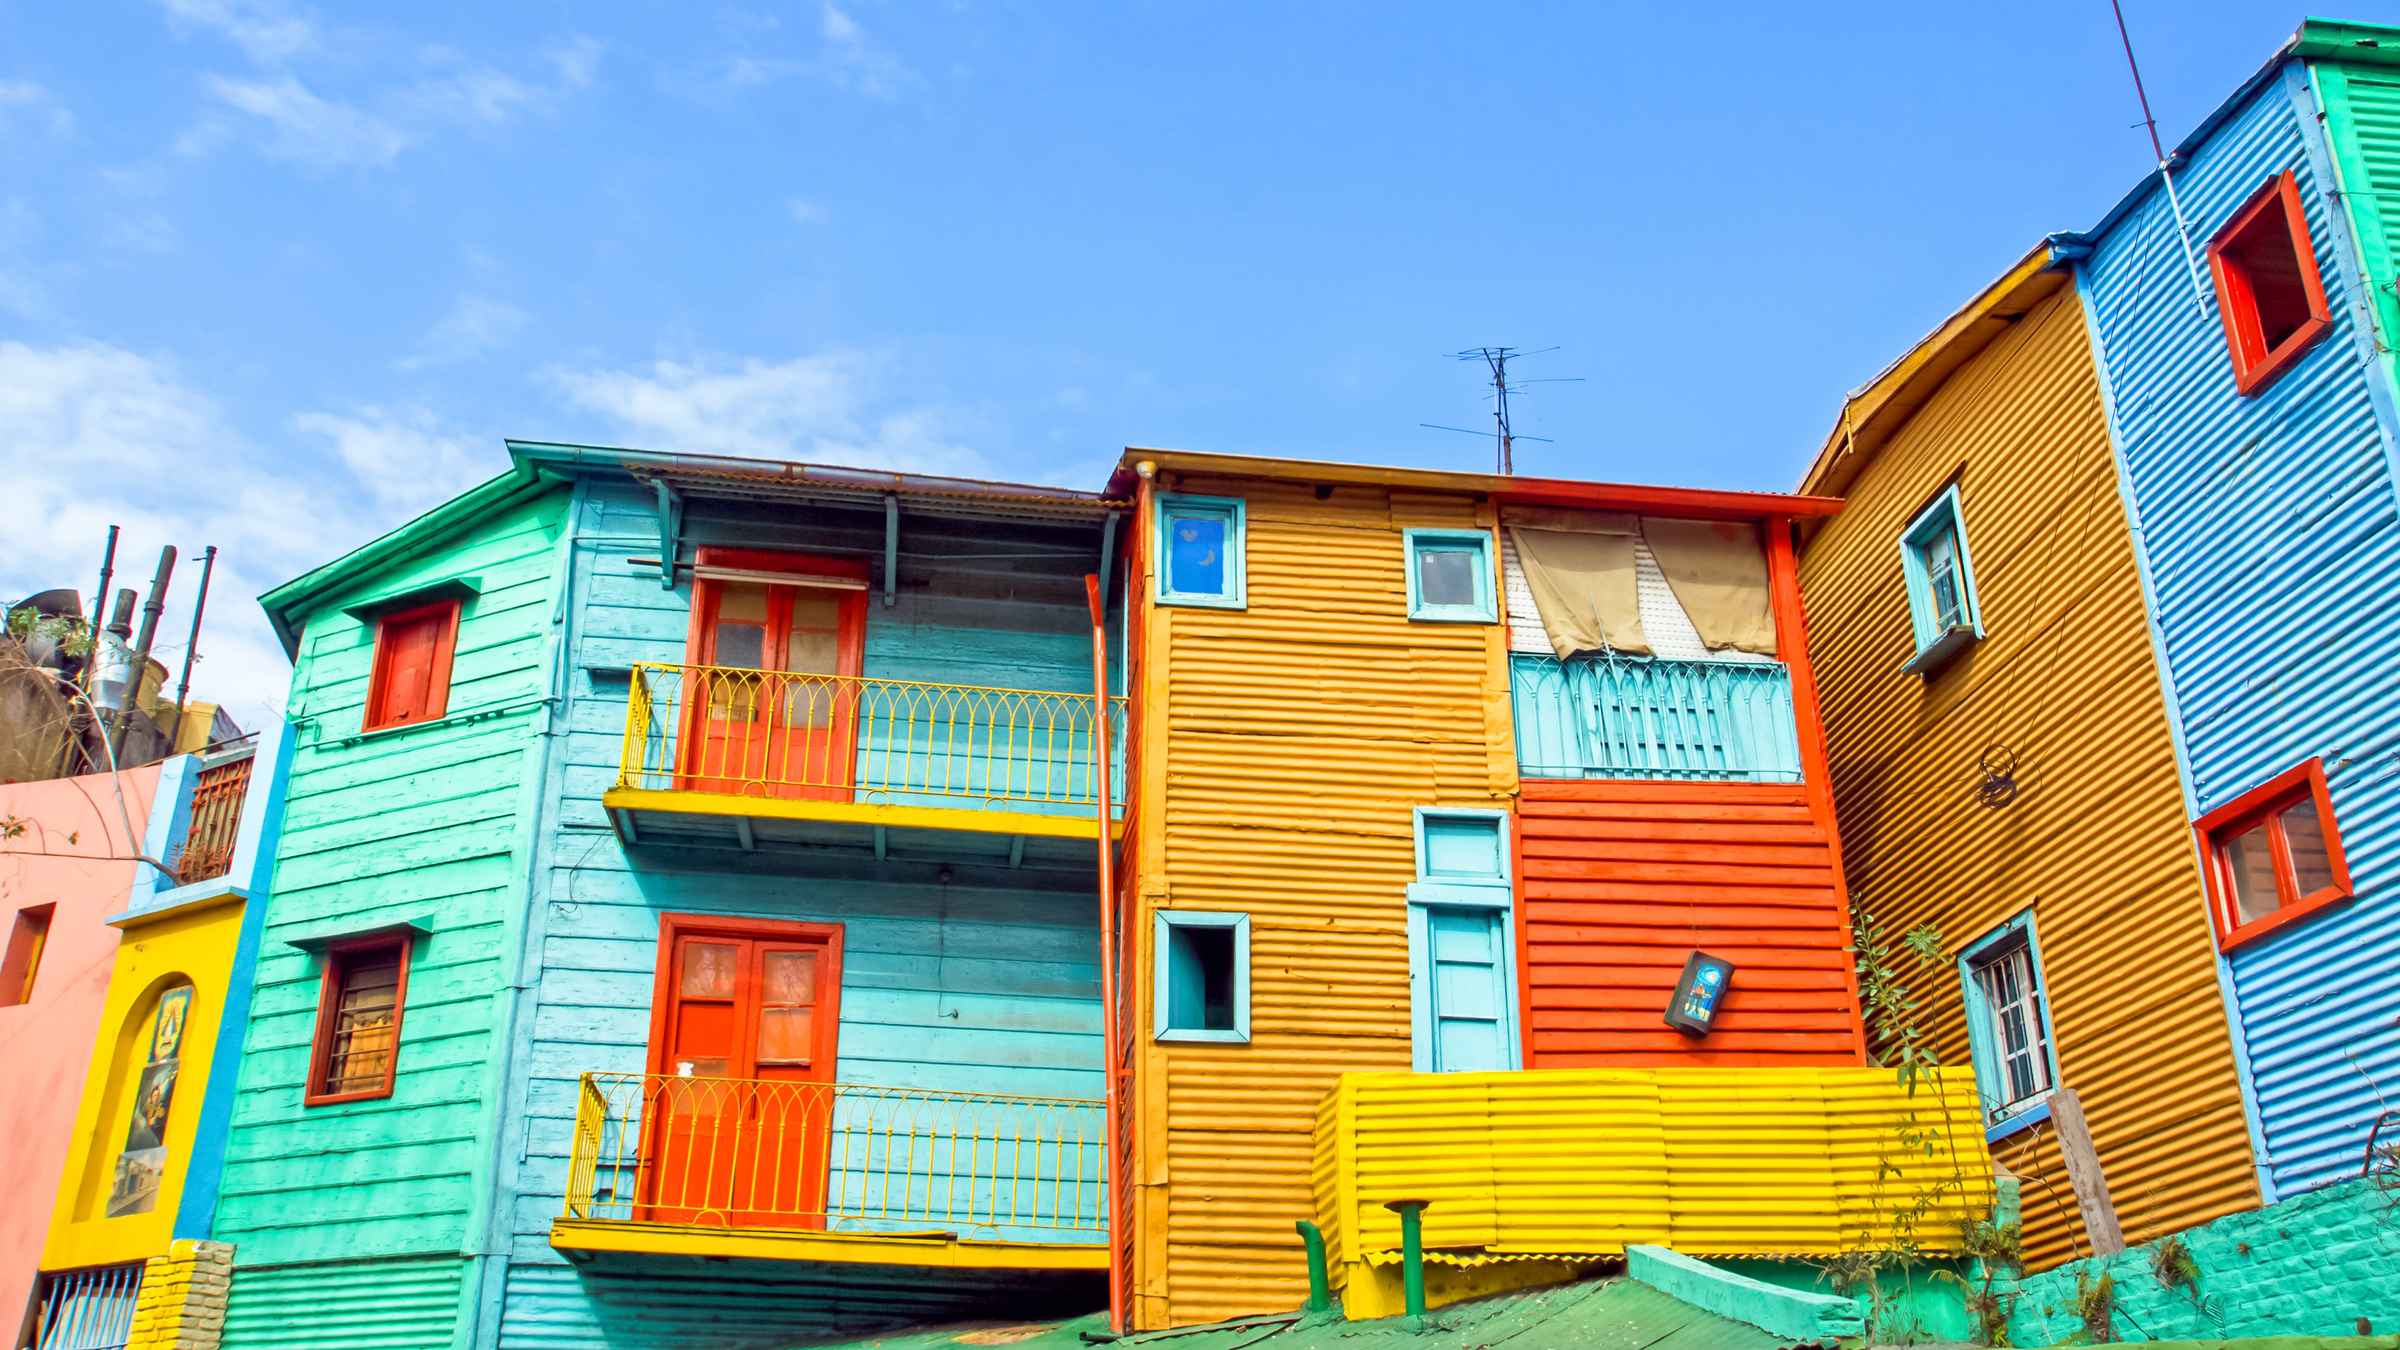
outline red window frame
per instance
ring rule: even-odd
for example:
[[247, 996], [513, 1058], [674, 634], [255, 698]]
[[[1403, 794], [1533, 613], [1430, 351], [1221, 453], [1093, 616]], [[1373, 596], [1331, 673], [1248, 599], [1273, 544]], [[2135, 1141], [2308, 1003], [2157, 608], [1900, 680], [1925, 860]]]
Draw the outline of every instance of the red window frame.
[[[390, 1097], [394, 1090], [415, 934], [406, 931], [363, 935], [327, 945], [303, 1103], [306, 1107]], [[344, 978], [361, 956], [396, 949], [398, 958], [391, 1027], [391, 1049], [380, 1084], [343, 1092], [326, 1091], [325, 1086], [332, 1069], [333, 1043]]]
[[[2331, 315], [2295, 178], [2288, 168], [2270, 179], [2207, 244], [2207, 255], [2239, 393], [2250, 397], [2264, 389], [2331, 328]], [[2260, 225], [2279, 219], [2293, 247], [2310, 317], [2280, 343], [2269, 349], [2264, 339], [2253, 281], [2246, 269], [2227, 253]]]
[[[445, 715], [462, 604], [459, 598], [447, 598], [395, 609], [377, 616], [373, 658], [361, 730], [366, 731], [438, 720]], [[425, 704], [413, 715], [394, 715], [387, 706], [395, 693], [391, 685], [392, 667], [396, 654], [395, 630], [402, 625], [414, 624], [432, 616], [440, 620], [428, 669]]]
[[[2347, 899], [2353, 895], [2352, 880], [2332, 805], [2322, 758], [2311, 758], [2203, 815], [2194, 825], [2201, 854], [2210, 915], [2220, 951], [2227, 952]], [[2279, 903], [2273, 912], [2245, 923], [2240, 921], [2227, 843], [2261, 825], [2271, 832]], [[2279, 816], [2303, 797], [2313, 801], [2325, 841], [2331, 883], [2307, 894], [2299, 894], [2296, 872]]]

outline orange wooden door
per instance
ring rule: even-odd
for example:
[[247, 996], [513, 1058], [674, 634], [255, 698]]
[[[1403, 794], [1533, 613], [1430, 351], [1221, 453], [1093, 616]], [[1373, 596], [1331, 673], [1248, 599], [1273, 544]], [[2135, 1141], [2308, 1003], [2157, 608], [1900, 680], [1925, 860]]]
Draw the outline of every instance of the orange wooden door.
[[679, 923], [670, 918], [661, 942], [660, 1006], [654, 1011], [651, 1093], [642, 1219], [657, 1222], [782, 1227], [822, 1227], [832, 1095], [839, 964], [838, 929], [820, 925], [696, 920]]
[[[695, 790], [787, 798], [848, 800], [853, 777], [858, 719], [857, 677], [863, 655], [864, 592], [855, 568], [819, 571], [824, 562], [791, 555], [702, 551], [688, 651], [689, 662], [707, 669], [688, 674], [680, 784]], [[709, 577], [708, 566], [731, 571], [737, 562], [745, 577]]]

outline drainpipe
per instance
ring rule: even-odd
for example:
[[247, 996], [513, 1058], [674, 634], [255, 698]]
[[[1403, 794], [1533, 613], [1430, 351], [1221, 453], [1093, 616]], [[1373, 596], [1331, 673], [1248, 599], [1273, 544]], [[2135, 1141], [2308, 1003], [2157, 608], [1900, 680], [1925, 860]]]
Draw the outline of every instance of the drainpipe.
[[1421, 1231], [1421, 1214], [1430, 1202], [1420, 1199], [1401, 1199], [1386, 1202], [1385, 1207], [1399, 1215], [1402, 1234], [1402, 1269], [1405, 1312], [1412, 1321], [1422, 1320], [1426, 1312]]
[[1320, 1313], [1330, 1310], [1331, 1304], [1326, 1248], [1321, 1230], [1312, 1221], [1296, 1221], [1296, 1229], [1304, 1244], [1308, 1271], [1309, 1291], [1304, 1310], [1310, 1313]]
[[1094, 690], [1094, 759], [1097, 832], [1101, 990], [1103, 1000], [1104, 1140], [1108, 1213], [1110, 1330], [1119, 1334], [1126, 1332], [1129, 1312], [1125, 1305], [1127, 1252], [1118, 1235], [1130, 1225], [1119, 1180], [1123, 1162], [1119, 1107], [1121, 1096], [1115, 866], [1111, 837], [1111, 767], [1104, 603], [1100, 576], [1086, 575], [1086, 592], [1090, 615]]

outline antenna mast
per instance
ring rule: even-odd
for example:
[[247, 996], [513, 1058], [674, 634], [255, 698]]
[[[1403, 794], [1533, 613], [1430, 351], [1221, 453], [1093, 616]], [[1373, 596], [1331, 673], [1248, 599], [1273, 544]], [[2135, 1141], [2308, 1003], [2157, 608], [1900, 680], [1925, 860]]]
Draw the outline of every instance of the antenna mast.
[[2120, 0], [2110, 0], [2132, 79], [2143, 114], [2143, 124], [2152, 143], [2157, 166], [2168, 197], [2198, 306], [2206, 313], [2208, 294], [2200, 274], [2188, 224], [2184, 216], [2174, 182], [2168, 156], [2158, 135], [2156, 119], [2150, 107], [2134, 53]]
[[[1580, 377], [1568, 377], [1510, 383], [1507, 368], [1510, 360], [1558, 350], [1556, 346], [1528, 352], [1505, 346], [1487, 346], [1451, 353], [1455, 360], [1484, 362], [1492, 376], [1494, 431], [1497, 473], [1504, 476], [1513, 474], [1513, 443], [1518, 439], [1549, 443], [1550, 437], [1521, 436], [1513, 431], [1509, 399], [1512, 391], [1533, 383], [1581, 382]], [[1481, 435], [1468, 429], [1421, 422], [1422, 427]]]

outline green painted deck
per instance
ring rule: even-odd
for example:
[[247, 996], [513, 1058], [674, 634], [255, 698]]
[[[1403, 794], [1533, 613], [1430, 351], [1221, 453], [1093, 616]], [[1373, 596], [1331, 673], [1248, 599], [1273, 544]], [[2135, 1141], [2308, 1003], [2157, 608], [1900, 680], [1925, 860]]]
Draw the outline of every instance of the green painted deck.
[[[1336, 1313], [1245, 1318], [1219, 1325], [1129, 1336], [1114, 1344], [1171, 1346], [1176, 1350], [1230, 1350], [1256, 1346], [1268, 1350], [1370, 1350], [1448, 1346], [1575, 1347], [1579, 1350], [1778, 1350], [1795, 1344], [1752, 1327], [1710, 1314], [1627, 1278], [1613, 1277], [1450, 1305], [1428, 1314], [1420, 1328], [1405, 1318], [1350, 1323]], [[1097, 1315], [1062, 1323], [1016, 1325], [986, 1323], [841, 1342], [842, 1350], [949, 1350], [953, 1347], [1006, 1347], [1010, 1350], [1090, 1350], [1082, 1333], [1104, 1327], [1105, 1318]]]

